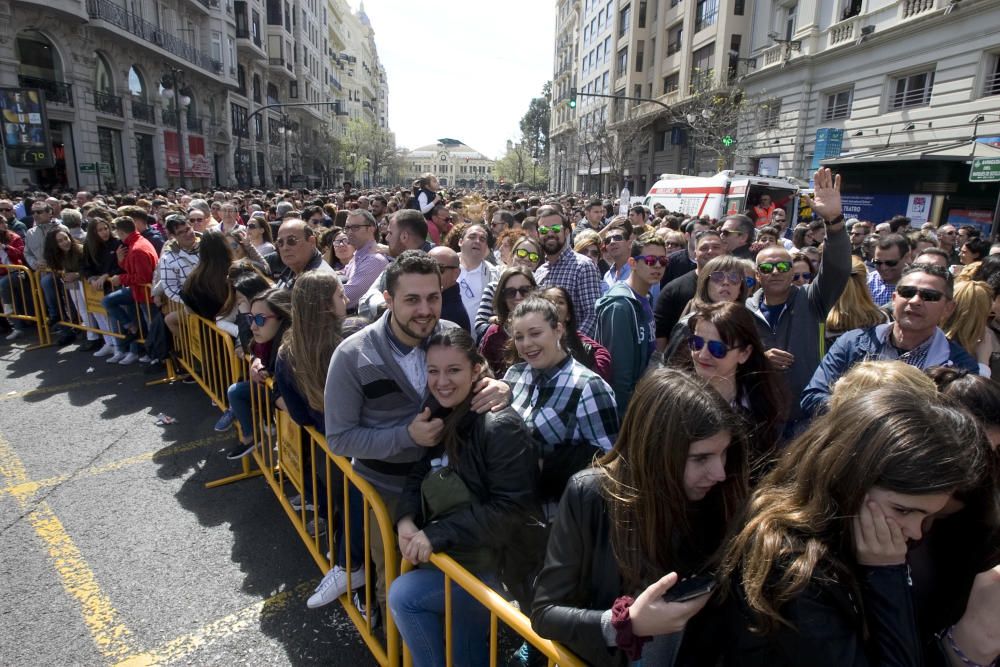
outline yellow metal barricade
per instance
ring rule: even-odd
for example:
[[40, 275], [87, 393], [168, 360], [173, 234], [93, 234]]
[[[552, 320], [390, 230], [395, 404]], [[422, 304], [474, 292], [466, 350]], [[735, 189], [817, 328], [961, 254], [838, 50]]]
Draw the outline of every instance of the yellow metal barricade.
[[[8, 319], [29, 322], [34, 322], [38, 337], [38, 344], [27, 349], [33, 349], [51, 345], [51, 340], [43, 294], [41, 289], [39, 275], [28, 267], [22, 265], [0, 264], [0, 268], [5, 269], [9, 278], [7, 292], [3, 296], [3, 303], [15, 305], [21, 307], [13, 312], [2, 316]], [[26, 305], [31, 305], [31, 314], [24, 312], [17, 312], [27, 310]]]
[[[58, 325], [70, 329], [86, 332], [91, 332], [101, 335], [109, 335], [120, 339], [126, 336], [116, 326], [113, 320], [109, 317], [106, 309], [103, 304], [104, 293], [102, 289], [95, 288], [85, 279], [81, 278], [78, 283], [65, 284], [57, 273], [46, 269], [39, 272], [39, 276], [46, 274], [51, 274], [56, 282], [56, 299], [58, 315]], [[70, 290], [79, 290], [81, 286], [83, 291], [81, 301], [86, 312], [79, 312], [74, 317], [74, 305], [78, 312], [79, 308], [70, 296]], [[108, 328], [104, 329], [91, 322], [85, 315], [100, 315], [107, 319]]]
[[[530, 619], [495, 591], [447, 555], [431, 554], [430, 561], [444, 574], [445, 614], [444, 620], [447, 667], [453, 666], [452, 628], [452, 582], [462, 589], [484, 606], [490, 612], [489, 638], [490, 666], [495, 667], [498, 663], [499, 639], [499, 621], [503, 622], [517, 635], [545, 655], [550, 665], [582, 667], [585, 663], [558, 643], [542, 638], [531, 628]], [[410, 654], [404, 645], [404, 667], [409, 667], [413, 664]], [[403, 561], [401, 575], [415, 568], [407, 561]]]

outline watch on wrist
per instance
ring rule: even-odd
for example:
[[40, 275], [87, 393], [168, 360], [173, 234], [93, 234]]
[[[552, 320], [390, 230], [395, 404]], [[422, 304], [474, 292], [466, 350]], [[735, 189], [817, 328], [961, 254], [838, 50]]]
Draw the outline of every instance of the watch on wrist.
[[843, 214], [838, 214], [834, 219], [829, 221], [825, 221], [826, 226], [832, 226], [844, 222], [845, 219]]

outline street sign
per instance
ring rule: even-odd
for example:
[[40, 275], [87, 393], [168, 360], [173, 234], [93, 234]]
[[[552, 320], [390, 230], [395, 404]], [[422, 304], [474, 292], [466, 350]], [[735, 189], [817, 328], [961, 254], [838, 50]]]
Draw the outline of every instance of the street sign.
[[1000, 158], [974, 158], [969, 177], [969, 182], [991, 182], [1000, 181]]
[[96, 173], [96, 163], [90, 162], [86, 163], [80, 163], [80, 173]]
[[112, 168], [110, 163], [102, 162], [96, 163], [97, 167], [101, 173], [108, 173], [108, 174], [112, 173]]

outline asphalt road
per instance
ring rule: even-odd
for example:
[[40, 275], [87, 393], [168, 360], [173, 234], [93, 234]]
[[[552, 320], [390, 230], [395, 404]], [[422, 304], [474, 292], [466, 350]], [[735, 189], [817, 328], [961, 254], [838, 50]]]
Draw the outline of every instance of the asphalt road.
[[[304, 603], [321, 576], [263, 479], [257, 478], [207, 491], [203, 483], [237, 472], [238, 466], [223, 457], [236, 435], [214, 433], [212, 426], [220, 414], [195, 384], [146, 387], [141, 367], [109, 365], [73, 347], [29, 350], [0, 341], [0, 579], [5, 583], [0, 605], [0, 665], [105, 665], [176, 664], [199, 665], [374, 665], [374, 661], [338, 602], [313, 612]], [[160, 412], [176, 419], [176, 424], [157, 425]]]

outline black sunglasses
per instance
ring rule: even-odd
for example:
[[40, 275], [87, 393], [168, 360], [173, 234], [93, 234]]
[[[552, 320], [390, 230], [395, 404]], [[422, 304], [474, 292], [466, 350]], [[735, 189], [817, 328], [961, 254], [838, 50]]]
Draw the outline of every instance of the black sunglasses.
[[699, 352], [707, 345], [709, 353], [716, 359], [721, 359], [725, 358], [730, 350], [735, 348], [727, 345], [721, 341], [717, 340], [709, 340], [697, 335], [691, 335], [688, 340], [689, 349], [695, 352]]
[[944, 293], [940, 291], [926, 288], [919, 288], [915, 286], [905, 285], [896, 287], [896, 293], [903, 298], [909, 300], [919, 294], [922, 300], [928, 302], [938, 302], [944, 297]]
[[522, 297], [527, 297], [534, 289], [534, 287], [528, 286], [524, 286], [520, 287], [507, 287], [502, 290], [502, 294], [505, 299], [512, 299], [519, 295]]
[[803, 280], [812, 280], [814, 276], [813, 273], [794, 273], [793, 276], [793, 281], [805, 279]]
[[900, 263], [901, 259], [893, 260], [876, 260], [878, 259], [872, 261], [872, 264], [877, 267], [884, 265], [891, 268], [896, 266]]

